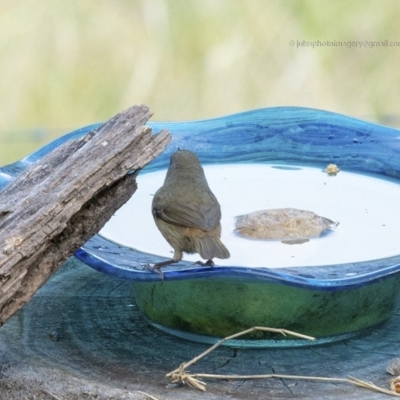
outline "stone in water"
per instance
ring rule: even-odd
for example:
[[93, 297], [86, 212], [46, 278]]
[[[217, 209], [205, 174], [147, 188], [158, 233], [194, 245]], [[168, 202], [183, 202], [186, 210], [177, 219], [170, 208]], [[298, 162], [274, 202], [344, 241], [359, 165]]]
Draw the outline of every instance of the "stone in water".
[[270, 209], [257, 211], [237, 217], [236, 222], [236, 233], [246, 238], [262, 240], [279, 240], [286, 244], [300, 244], [309, 241], [309, 239], [319, 237], [339, 224], [329, 219], [319, 216], [313, 212], [309, 211], [292, 208], [283, 208], [281, 209]]

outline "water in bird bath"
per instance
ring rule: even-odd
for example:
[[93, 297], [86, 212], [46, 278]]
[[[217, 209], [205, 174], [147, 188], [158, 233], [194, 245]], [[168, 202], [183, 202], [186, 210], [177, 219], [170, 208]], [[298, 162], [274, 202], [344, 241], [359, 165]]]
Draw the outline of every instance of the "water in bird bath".
[[[398, 255], [400, 251], [400, 230], [398, 222], [400, 218], [400, 186], [398, 181], [372, 176], [341, 171], [335, 176], [330, 176], [320, 168], [301, 166], [269, 164], [218, 164], [203, 166], [210, 187], [220, 203], [222, 212], [222, 241], [230, 251], [231, 257], [225, 260], [214, 259], [216, 265], [254, 267], [319, 266], [373, 260]], [[138, 174], [138, 190], [125, 205], [121, 207], [100, 232], [100, 235], [114, 242], [143, 252], [171, 258], [173, 253], [171, 248], [156, 227], [151, 211], [152, 196], [163, 183], [167, 170]], [[248, 239], [235, 234], [235, 221], [238, 216], [260, 210], [290, 208], [309, 211], [339, 223], [332, 233], [311, 239], [307, 242], [289, 245], [278, 240], [270, 241]], [[199, 254], [189, 255], [184, 254], [184, 259], [190, 261], [200, 261]]]

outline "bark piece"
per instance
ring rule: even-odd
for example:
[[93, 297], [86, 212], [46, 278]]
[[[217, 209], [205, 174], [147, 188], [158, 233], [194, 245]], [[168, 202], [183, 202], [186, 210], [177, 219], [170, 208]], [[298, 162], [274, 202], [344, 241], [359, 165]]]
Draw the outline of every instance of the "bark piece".
[[33, 295], [49, 277], [78, 248], [103, 227], [115, 211], [125, 203], [137, 189], [135, 178], [138, 171], [160, 154], [170, 141], [170, 134], [165, 130], [156, 135], [151, 135], [151, 129], [145, 125], [151, 115], [147, 106], [134, 106], [118, 114], [99, 128], [80, 138], [66, 142], [30, 166], [0, 192], [0, 326], [21, 307], [28, 302]]

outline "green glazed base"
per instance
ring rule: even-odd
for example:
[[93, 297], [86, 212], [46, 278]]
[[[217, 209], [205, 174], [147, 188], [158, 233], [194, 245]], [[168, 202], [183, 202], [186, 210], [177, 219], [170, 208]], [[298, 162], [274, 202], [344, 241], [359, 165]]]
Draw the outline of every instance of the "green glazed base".
[[393, 315], [398, 300], [400, 276], [393, 276], [367, 285], [338, 290], [323, 290], [305, 288], [273, 283], [242, 280], [238, 278], [211, 278], [174, 281], [146, 282], [133, 282], [136, 301], [141, 312], [157, 327], [173, 335], [198, 342], [213, 343], [217, 340], [254, 326], [281, 328], [316, 337], [316, 342], [295, 339], [277, 334], [256, 331], [237, 341], [236, 346], [245, 347], [288, 347], [324, 343], [345, 339], [364, 332], [384, 322]]

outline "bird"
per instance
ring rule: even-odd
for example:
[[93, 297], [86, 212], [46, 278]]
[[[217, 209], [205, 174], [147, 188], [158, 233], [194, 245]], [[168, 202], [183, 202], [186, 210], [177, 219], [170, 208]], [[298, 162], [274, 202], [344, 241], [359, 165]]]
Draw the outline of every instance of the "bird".
[[210, 189], [198, 156], [192, 151], [179, 149], [170, 157], [170, 164], [163, 184], [154, 195], [152, 203], [152, 214], [157, 227], [166, 240], [172, 247], [174, 251], [172, 259], [154, 264], [151, 269], [157, 271], [162, 277], [161, 268], [180, 261], [184, 252], [189, 254], [198, 253], [206, 262], [199, 261], [196, 263], [205, 266], [214, 266], [213, 258], [226, 259], [230, 257], [230, 253], [220, 239], [221, 235], [221, 208], [217, 199]]

